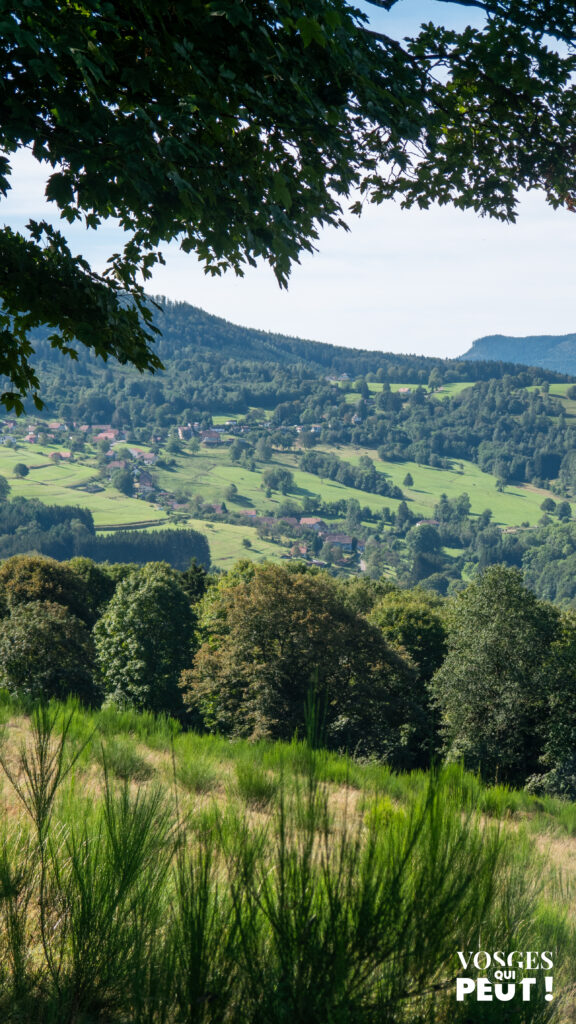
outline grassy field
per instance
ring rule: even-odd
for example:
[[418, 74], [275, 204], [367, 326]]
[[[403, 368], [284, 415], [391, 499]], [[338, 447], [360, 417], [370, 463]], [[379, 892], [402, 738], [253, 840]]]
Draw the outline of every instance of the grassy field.
[[[387, 507], [395, 511], [400, 501], [354, 489], [300, 470], [297, 452], [275, 452], [271, 465], [286, 468], [293, 473], [295, 489], [285, 497], [276, 491], [268, 498], [262, 485], [262, 476], [268, 464], [257, 463], [254, 471], [231, 461], [228, 448], [223, 446], [213, 450], [201, 448], [196, 454], [185, 448], [174, 457], [174, 466], [169, 469], [153, 467], [153, 474], [162, 489], [191, 497], [200, 496], [209, 504], [226, 500], [230, 511], [237, 512], [246, 507], [271, 516], [288, 499], [301, 504], [306, 497], [327, 502], [355, 500], [377, 513]], [[39, 499], [48, 504], [82, 506], [91, 510], [97, 530], [132, 524], [169, 525], [174, 517], [156, 504], [123, 495], [108, 483], [103, 490], [93, 494], [83, 488], [98, 478], [98, 469], [93, 454], [78, 455], [75, 462], [62, 461], [55, 463], [49, 456], [56, 446], [20, 445], [17, 450], [0, 446], [0, 473], [9, 480], [12, 495]], [[466, 491], [470, 497], [473, 515], [490, 508], [494, 521], [504, 527], [537, 523], [542, 514], [540, 504], [551, 493], [531, 486], [510, 486], [500, 493], [496, 488], [496, 479], [469, 462], [454, 462], [450, 470], [436, 469], [411, 462], [383, 463], [374, 451], [352, 446], [341, 446], [335, 453], [342, 459], [356, 465], [362, 455], [370, 455], [378, 469], [402, 489], [413, 513], [420, 518], [431, 518], [436, 503], [443, 492], [451, 499]], [[248, 519], [245, 525], [210, 524], [189, 518], [181, 524], [200, 530], [209, 540], [213, 563], [224, 568], [240, 557], [277, 559], [283, 551], [281, 547], [259, 540]], [[22, 479], [14, 475], [14, 466], [20, 462], [30, 467], [28, 475]], [[233, 501], [224, 497], [232, 483], [239, 491]], [[409, 488], [402, 483], [409, 471], [415, 484]], [[243, 539], [251, 540], [252, 548], [243, 547]]]
[[[212, 564], [225, 569], [233, 565], [238, 559], [246, 558], [256, 561], [269, 560], [276, 561], [287, 551], [286, 547], [259, 539], [255, 529], [247, 523], [246, 526], [229, 524], [216, 521], [210, 522], [190, 517], [180, 524], [175, 524], [176, 528], [190, 528], [196, 530], [206, 536], [210, 548]], [[242, 542], [246, 539], [250, 541], [251, 546], [246, 548]], [[166, 528], [161, 525], [160, 529]]]
[[449, 383], [442, 385], [442, 387], [435, 392], [435, 396], [440, 399], [447, 397], [461, 394], [465, 390], [474, 386], [474, 382], [457, 382], [453, 383]]
[[[573, 1019], [575, 805], [497, 787], [486, 788], [455, 765], [434, 776], [421, 772], [398, 776], [383, 764], [362, 765], [301, 743], [245, 742], [185, 733], [167, 719], [110, 708], [92, 714], [72, 707], [37, 713], [32, 723], [15, 702], [0, 692], [0, 719], [5, 727], [1, 756], [0, 881], [5, 916], [0, 927], [0, 1015], [5, 1024], [27, 1021], [157, 1024], [237, 1024], [370, 1024], [375, 1021], [434, 1024], [562, 1024]], [[546, 1003], [541, 970], [527, 1006], [518, 992], [503, 1016], [500, 1003], [454, 999], [459, 950], [553, 950], [554, 1000]], [[517, 980], [532, 973], [518, 967]]]
[[[473, 386], [474, 382], [457, 382], [443, 385], [441, 389], [435, 392], [436, 397], [442, 399], [446, 397], [456, 395]], [[395, 393], [407, 388], [414, 391], [419, 385], [397, 382], [389, 384], [390, 391]], [[368, 382], [368, 388], [370, 392], [375, 394], [382, 392], [384, 384], [380, 382]], [[359, 393], [353, 392], [347, 392], [345, 401], [353, 403], [357, 403], [360, 399]], [[421, 385], [428, 391], [427, 384]]]
[[[50, 457], [50, 453], [59, 451], [59, 446], [25, 444], [19, 446], [17, 450], [0, 446], [0, 475], [6, 476], [11, 488], [11, 496], [21, 496], [29, 499], [36, 498], [47, 504], [62, 505], [77, 505], [87, 508], [92, 512], [96, 528], [140, 522], [161, 521], [165, 520], [165, 513], [150, 503], [125, 496], [111, 486], [102, 491], [91, 493], [81, 488], [91, 481], [97, 480], [97, 469], [90, 457], [79, 455], [74, 462], [63, 461], [55, 463]], [[14, 467], [18, 462], [29, 466], [29, 474], [23, 478], [14, 477]]]
[[[430, 518], [441, 494], [445, 493], [449, 499], [466, 492], [470, 496], [472, 513], [478, 515], [488, 508], [492, 509], [494, 521], [503, 526], [520, 525], [523, 521], [534, 525], [542, 515], [540, 505], [545, 497], [553, 497], [552, 492], [527, 485], [508, 486], [502, 493], [496, 489], [496, 478], [490, 474], [483, 473], [475, 464], [468, 461], [453, 462], [451, 470], [437, 469], [408, 461], [391, 463], [381, 461], [373, 451], [355, 446], [341, 446], [337, 452], [340, 458], [353, 464], [358, 464], [360, 457], [367, 455], [372, 458], [378, 470], [387, 474], [393, 482], [403, 489], [412, 512], [425, 518]], [[412, 475], [414, 486], [410, 488], [402, 484], [408, 472]], [[372, 506], [375, 496], [364, 495], [360, 503]], [[400, 503], [389, 499], [376, 499], [393, 508]], [[364, 492], [356, 492], [356, 498]]]
[[[473, 514], [480, 514], [487, 508], [492, 509], [495, 521], [504, 526], [520, 525], [523, 521], [534, 525], [542, 515], [540, 504], [551, 492], [521, 485], [507, 487], [503, 492], [496, 491], [496, 477], [484, 473], [472, 462], [454, 462], [452, 470], [436, 469], [408, 461], [393, 463], [380, 461], [374, 451], [353, 446], [341, 446], [335, 452], [342, 459], [356, 465], [362, 455], [368, 455], [374, 460], [378, 470], [387, 474], [393, 482], [402, 488], [412, 510], [417, 515], [429, 518], [442, 492], [452, 498], [466, 491], [470, 495]], [[169, 472], [157, 471], [160, 486], [172, 489], [176, 486], [189, 495], [201, 494], [206, 501], [221, 501], [226, 489], [232, 482], [236, 485], [243, 505], [271, 515], [285, 499], [276, 492], [268, 499], [261, 487], [264, 465], [258, 464], [255, 472], [232, 463], [226, 448], [213, 451], [201, 451], [195, 456], [184, 454], [177, 457], [177, 467]], [[400, 501], [358, 490], [299, 470], [295, 453], [275, 453], [272, 464], [281, 466], [293, 472], [296, 490], [286, 497], [301, 500], [307, 496], [318, 495], [322, 501], [331, 502], [353, 498], [374, 511], [379, 511], [386, 507], [396, 509]], [[414, 488], [403, 487], [403, 480], [409, 471], [414, 480]], [[239, 508], [237, 504], [229, 503], [231, 509]], [[319, 448], [327, 453], [333, 449]]]
[[[572, 417], [576, 416], [576, 399], [572, 399], [567, 396], [568, 390], [575, 386], [568, 382], [566, 383], [554, 383], [550, 384], [549, 391], [550, 396], [561, 400], [567, 416]], [[541, 390], [536, 386], [530, 386], [525, 389], [529, 391]]]

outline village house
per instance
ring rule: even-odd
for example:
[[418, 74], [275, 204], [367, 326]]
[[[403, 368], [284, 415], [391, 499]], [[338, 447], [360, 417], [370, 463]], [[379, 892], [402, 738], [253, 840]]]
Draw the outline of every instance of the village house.
[[201, 442], [207, 447], [220, 445], [221, 441], [221, 437], [219, 432], [215, 430], [208, 430], [201, 433]]
[[150, 490], [154, 489], [155, 483], [152, 477], [147, 471], [142, 471], [138, 474], [136, 482], [141, 490], [145, 489]]
[[300, 557], [307, 557], [308, 551], [308, 546], [304, 543], [295, 543], [290, 550], [292, 555], [297, 558]]
[[327, 531], [328, 528], [326, 523], [321, 518], [312, 516], [314, 517], [300, 517], [300, 525], [304, 528], [313, 530], [320, 535], [324, 529]]
[[353, 548], [353, 538], [347, 535], [339, 533], [334, 533], [332, 534], [327, 534], [325, 538], [325, 543], [332, 545], [341, 547], [342, 551], [345, 553], [351, 553]]

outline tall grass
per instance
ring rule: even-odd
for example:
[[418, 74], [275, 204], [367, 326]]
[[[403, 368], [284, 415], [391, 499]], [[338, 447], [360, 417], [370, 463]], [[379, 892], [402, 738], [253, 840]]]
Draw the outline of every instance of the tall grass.
[[[540, 890], [541, 866], [527, 837], [486, 822], [475, 780], [458, 769], [419, 777], [411, 798], [398, 804], [392, 775], [383, 771], [381, 788], [371, 786], [360, 815], [345, 803], [335, 812], [327, 779], [338, 775], [335, 758], [301, 744], [281, 749], [269, 744], [256, 756], [249, 782], [275, 782], [266, 814], [254, 815], [250, 806], [199, 802], [184, 816], [179, 809], [179, 786], [162, 787], [157, 780], [136, 788], [132, 779], [119, 783], [105, 761], [98, 782], [101, 798], [89, 798], [81, 784], [78, 722], [51, 709], [35, 712], [30, 742], [15, 761], [1, 755], [7, 779], [19, 795], [25, 819], [6, 818], [0, 826], [0, 1020], [9, 1024], [341, 1024], [448, 1024], [545, 1023], [559, 1006], [540, 1000], [502, 1004], [455, 1001], [456, 950], [554, 948], [556, 970], [570, 988], [573, 930], [566, 917], [544, 902]], [[354, 800], [355, 766], [342, 762], [344, 793]], [[246, 777], [248, 747], [241, 747], [236, 778]], [[177, 736], [173, 744], [192, 751], [197, 740]], [[269, 777], [271, 759], [281, 770], [275, 780]]]

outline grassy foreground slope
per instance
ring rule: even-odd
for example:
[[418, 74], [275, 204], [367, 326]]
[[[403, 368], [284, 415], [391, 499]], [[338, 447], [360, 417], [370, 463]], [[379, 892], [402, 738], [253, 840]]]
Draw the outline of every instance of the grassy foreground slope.
[[[549, 799], [540, 800], [499, 787], [488, 789], [455, 766], [434, 777], [421, 772], [399, 777], [378, 763], [364, 765], [310, 748], [305, 742], [252, 744], [183, 732], [170, 720], [109, 709], [94, 713], [54, 706], [31, 717], [4, 695], [0, 708], [3, 723], [0, 846], [0, 1011], [1, 1020], [101, 1024], [239, 1021], [246, 1024], [368, 1024], [374, 1022], [502, 1022], [539, 1022], [572, 1020], [571, 992], [574, 982], [570, 849], [576, 832], [576, 806]], [[544, 1000], [543, 970], [516, 972], [537, 977], [529, 1001], [456, 1002], [457, 950], [553, 950], [554, 1001]]]

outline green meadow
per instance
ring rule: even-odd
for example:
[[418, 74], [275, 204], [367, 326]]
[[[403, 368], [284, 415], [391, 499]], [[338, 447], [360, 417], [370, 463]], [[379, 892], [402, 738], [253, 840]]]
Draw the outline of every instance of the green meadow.
[[[65, 461], [55, 462], [49, 457], [50, 453], [60, 451], [60, 446], [19, 444], [17, 449], [0, 446], [0, 475], [6, 476], [11, 488], [11, 496], [38, 499], [46, 504], [63, 505], [79, 505], [92, 511], [96, 528], [140, 522], [160, 521], [165, 519], [165, 513], [150, 503], [125, 496], [111, 486], [95, 493], [84, 490], [85, 485], [98, 480], [97, 468], [87, 464], [91, 456], [78, 455], [74, 462]], [[14, 476], [14, 468], [19, 462], [29, 467], [29, 474], [22, 478]]]
[[[478, 515], [488, 508], [493, 511], [493, 521], [503, 526], [514, 526], [526, 522], [533, 526], [542, 515], [540, 506], [545, 497], [553, 497], [552, 492], [529, 485], [509, 485], [501, 492], [496, 489], [496, 479], [493, 475], [482, 472], [476, 464], [468, 461], [453, 461], [451, 470], [435, 468], [408, 461], [400, 462], [382, 462], [373, 451], [352, 446], [344, 446], [338, 449], [337, 454], [346, 461], [357, 465], [362, 454], [372, 457], [378, 470], [387, 474], [395, 484], [401, 487], [411, 510], [424, 518], [430, 518], [441, 494], [445, 493], [449, 499], [466, 492], [470, 496], [472, 513]], [[414, 483], [413, 487], [406, 487], [403, 483], [407, 473], [411, 473]], [[384, 504], [395, 507], [399, 504], [389, 499], [381, 499]], [[362, 504], [371, 505], [370, 500], [363, 500]]]
[[[443, 399], [450, 396], [458, 395], [463, 391], [473, 386], [473, 382], [457, 382], [442, 385], [442, 387], [434, 391], [434, 395], [439, 399]], [[405, 389], [415, 390], [419, 385], [394, 382], [389, 384], [390, 391], [396, 393]], [[360, 400], [361, 395], [357, 392], [347, 392], [345, 396], [345, 401], [350, 404], [357, 404]], [[376, 382], [370, 381], [367, 386], [370, 392], [375, 394], [382, 392], [384, 386], [382, 382]], [[422, 386], [428, 391], [428, 386], [424, 383]]]
[[[277, 560], [286, 552], [286, 548], [260, 539], [255, 529], [247, 522], [246, 526], [230, 524], [216, 521], [210, 522], [188, 516], [184, 522], [175, 524], [176, 528], [188, 528], [196, 530], [206, 536], [210, 548], [212, 564], [224, 569], [229, 568], [239, 559], [244, 558], [256, 561], [269, 560]], [[250, 541], [250, 548], [244, 545], [244, 540]], [[158, 527], [164, 529], [165, 525]], [[169, 519], [167, 525], [171, 525]]]
[[[233, 483], [238, 489], [238, 501], [227, 503], [231, 511], [250, 506], [265, 514], [271, 514], [287, 499], [276, 492], [268, 499], [262, 487], [262, 474], [268, 465], [277, 465], [290, 470], [294, 475], [295, 490], [287, 496], [298, 501], [307, 496], [318, 495], [322, 501], [331, 502], [353, 498], [374, 511], [381, 511], [384, 507], [397, 508], [399, 500], [372, 494], [299, 470], [296, 455], [292, 452], [275, 452], [270, 464], [257, 463], [255, 471], [232, 463], [226, 447], [214, 450], [202, 450], [194, 455], [183, 453], [176, 457], [176, 466], [169, 471], [154, 470], [162, 487], [181, 490], [189, 495], [200, 494], [207, 502], [221, 501], [228, 486]], [[410, 507], [416, 514], [429, 519], [442, 492], [451, 498], [465, 492], [469, 493], [473, 514], [480, 514], [487, 508], [492, 509], [495, 521], [504, 526], [520, 525], [523, 521], [534, 525], [542, 515], [540, 504], [551, 492], [528, 485], [509, 486], [501, 493], [496, 488], [496, 477], [483, 472], [472, 462], [453, 462], [451, 470], [437, 469], [412, 462], [382, 462], [374, 451], [353, 446], [342, 446], [335, 449], [320, 447], [322, 451], [333, 452], [346, 461], [357, 464], [361, 456], [367, 455], [373, 459], [378, 470], [387, 474], [393, 482], [403, 489]], [[409, 471], [414, 480], [414, 488], [403, 487], [403, 480]]]
[[[566, 415], [570, 417], [576, 416], [576, 399], [569, 398], [567, 394], [568, 390], [574, 387], [573, 383], [568, 382], [564, 383], [551, 383], [549, 387], [549, 395], [554, 398], [559, 398], [562, 402]], [[526, 388], [527, 391], [533, 391], [540, 390], [539, 386], [534, 385]]]

